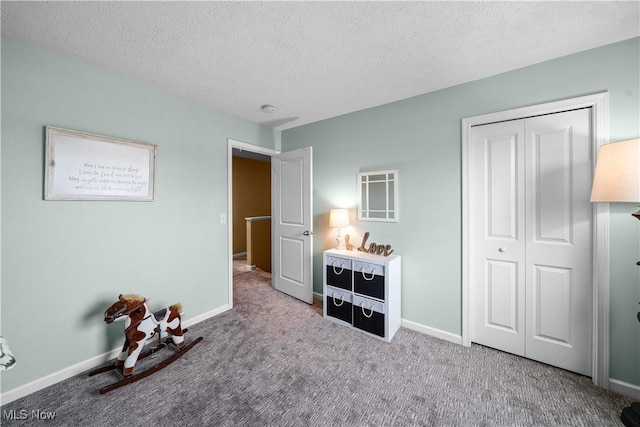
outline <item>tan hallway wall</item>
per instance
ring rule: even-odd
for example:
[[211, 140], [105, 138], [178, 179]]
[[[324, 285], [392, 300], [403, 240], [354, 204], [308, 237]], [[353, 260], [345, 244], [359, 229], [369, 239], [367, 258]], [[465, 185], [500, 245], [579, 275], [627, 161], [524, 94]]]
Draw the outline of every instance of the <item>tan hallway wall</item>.
[[254, 216], [263, 216], [271, 214], [271, 163], [267, 162], [239, 157], [233, 157], [232, 167], [233, 191], [232, 199], [233, 207], [233, 254], [245, 253], [247, 249], [246, 222], [244, 218]]

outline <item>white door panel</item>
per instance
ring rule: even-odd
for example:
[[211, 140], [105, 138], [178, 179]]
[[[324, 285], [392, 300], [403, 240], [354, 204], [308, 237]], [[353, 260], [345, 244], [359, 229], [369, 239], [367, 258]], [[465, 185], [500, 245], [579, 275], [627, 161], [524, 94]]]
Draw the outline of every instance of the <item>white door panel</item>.
[[274, 234], [273, 241], [274, 267], [272, 277], [274, 288], [311, 304], [313, 300], [312, 247], [313, 240], [312, 231], [312, 147], [307, 147], [277, 155], [273, 159], [273, 180], [274, 184], [272, 217]]
[[519, 205], [518, 201], [521, 190], [518, 185], [522, 180], [522, 166], [518, 163], [517, 150], [518, 133], [502, 137], [486, 138], [484, 152], [486, 158], [484, 167], [487, 190], [486, 199], [487, 238], [501, 238], [517, 240], [519, 235], [518, 224]]
[[591, 322], [592, 310], [591, 207], [589, 201], [592, 167], [590, 109], [574, 111], [481, 126], [472, 127], [470, 151], [470, 238], [472, 322], [472, 341], [587, 375], [591, 374]]
[[592, 177], [590, 109], [573, 111], [528, 119], [526, 125], [527, 168], [530, 187], [527, 192], [527, 217], [536, 219], [527, 222], [527, 264], [527, 283], [531, 284], [527, 292], [527, 325], [532, 325], [528, 330], [526, 347], [528, 357], [586, 375], [591, 375], [592, 317], [592, 235], [590, 194]]
[[304, 284], [304, 260], [303, 256], [305, 243], [303, 239], [304, 238], [296, 239], [280, 236], [280, 256], [281, 276], [285, 279], [303, 286]]
[[280, 200], [280, 223], [292, 226], [303, 226], [305, 211], [303, 203], [304, 199], [303, 189], [304, 179], [303, 175], [304, 171], [304, 158], [301, 156], [293, 157], [289, 154], [279, 158], [280, 175], [279, 188], [281, 192], [281, 197], [285, 198]]
[[486, 310], [486, 317], [485, 321], [488, 326], [504, 329], [508, 332], [517, 333], [518, 329], [517, 314], [518, 316], [517, 303], [518, 291], [517, 287], [518, 283], [517, 276], [517, 263], [494, 260], [487, 260], [487, 280], [485, 300]]
[[477, 160], [470, 165], [470, 175], [473, 185], [471, 193], [471, 229], [475, 231], [471, 236], [471, 298], [475, 303], [472, 312], [472, 337], [475, 342], [498, 347], [503, 350], [523, 356], [525, 348], [524, 324], [525, 320], [523, 305], [525, 296], [524, 281], [524, 223], [520, 219], [524, 202], [524, 161], [520, 153], [525, 131], [521, 123], [505, 122], [489, 128], [483, 126], [472, 128], [472, 158]]
[[[571, 305], [570, 300], [572, 277], [572, 269], [533, 265], [534, 276], [532, 283], [532, 300], [530, 304], [532, 311], [532, 330], [530, 334], [531, 338], [550, 342], [555, 344], [568, 345], [571, 341]], [[565, 315], [558, 315], [565, 312]]]

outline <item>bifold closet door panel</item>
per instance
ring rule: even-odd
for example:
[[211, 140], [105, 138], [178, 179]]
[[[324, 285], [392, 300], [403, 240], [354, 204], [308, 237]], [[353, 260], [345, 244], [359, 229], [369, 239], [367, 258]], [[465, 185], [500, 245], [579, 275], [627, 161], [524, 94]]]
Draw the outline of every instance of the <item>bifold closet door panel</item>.
[[526, 258], [526, 356], [556, 366], [586, 375], [591, 375], [593, 298], [592, 223], [592, 206], [589, 200], [591, 189], [593, 160], [590, 109], [572, 111], [527, 119], [525, 124], [526, 136], [525, 143], [527, 171], [526, 233], [527, 237]]
[[525, 314], [524, 309], [525, 287], [525, 233], [524, 212], [525, 198], [524, 121], [518, 120], [502, 123], [473, 127], [472, 134], [470, 174], [471, 188], [471, 227], [470, 246], [471, 266], [472, 340], [477, 343], [522, 356], [525, 352]]

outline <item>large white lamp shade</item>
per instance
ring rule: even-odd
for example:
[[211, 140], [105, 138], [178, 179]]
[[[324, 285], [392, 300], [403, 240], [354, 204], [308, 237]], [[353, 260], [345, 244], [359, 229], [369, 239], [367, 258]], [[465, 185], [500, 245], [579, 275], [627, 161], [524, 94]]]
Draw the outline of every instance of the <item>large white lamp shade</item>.
[[347, 209], [334, 209], [330, 211], [330, 222], [329, 226], [332, 228], [344, 228], [350, 225], [349, 217]]
[[591, 197], [591, 202], [640, 202], [640, 139], [635, 139], [606, 144], [600, 147], [597, 158]]

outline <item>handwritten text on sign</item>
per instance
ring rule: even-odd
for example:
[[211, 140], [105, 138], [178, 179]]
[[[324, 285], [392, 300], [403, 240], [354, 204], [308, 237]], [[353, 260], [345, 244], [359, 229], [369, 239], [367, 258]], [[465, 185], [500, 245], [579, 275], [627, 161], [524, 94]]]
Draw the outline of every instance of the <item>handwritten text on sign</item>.
[[148, 185], [148, 177], [141, 175], [139, 167], [129, 166], [105, 165], [97, 163], [91, 163], [85, 162], [81, 168], [79, 168], [76, 174], [71, 174], [68, 179], [73, 186], [73, 189], [83, 191], [124, 193], [129, 194], [140, 194], [145, 191]]

